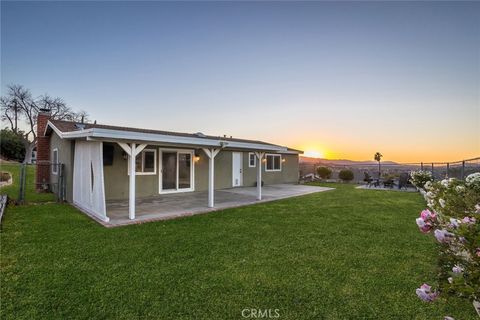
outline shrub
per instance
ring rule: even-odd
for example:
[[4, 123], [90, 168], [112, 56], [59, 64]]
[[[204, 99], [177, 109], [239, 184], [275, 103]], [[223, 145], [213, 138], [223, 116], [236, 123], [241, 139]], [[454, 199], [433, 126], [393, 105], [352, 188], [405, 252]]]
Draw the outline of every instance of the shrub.
[[425, 171], [419, 170], [417, 171], [412, 171], [410, 174], [410, 178], [411, 176], [410, 182], [416, 187], [420, 189], [423, 189], [426, 183], [430, 181], [430, 182], [434, 180], [430, 171]]
[[354, 179], [354, 173], [350, 170], [344, 169], [339, 172], [339, 178], [345, 182], [348, 182]]
[[0, 148], [2, 157], [7, 158], [5, 159], [12, 160], [23, 161], [25, 154], [25, 147], [20, 136], [12, 131], [8, 129], [2, 129], [0, 132]]
[[475, 173], [468, 176], [465, 181], [453, 179], [445, 179], [439, 182], [424, 182], [424, 189], [420, 189], [425, 198], [428, 208], [422, 211], [419, 218], [415, 220], [422, 233], [432, 233], [439, 243], [439, 252], [437, 282], [434, 287], [424, 283], [416, 292], [421, 299], [428, 302], [435, 300], [440, 295], [444, 295], [447, 299], [449, 295], [476, 301], [480, 300], [480, 227], [479, 223], [480, 217], [480, 173]]
[[332, 170], [326, 167], [321, 167], [317, 168], [317, 174], [321, 177], [319, 178], [325, 179], [329, 179], [331, 176]]

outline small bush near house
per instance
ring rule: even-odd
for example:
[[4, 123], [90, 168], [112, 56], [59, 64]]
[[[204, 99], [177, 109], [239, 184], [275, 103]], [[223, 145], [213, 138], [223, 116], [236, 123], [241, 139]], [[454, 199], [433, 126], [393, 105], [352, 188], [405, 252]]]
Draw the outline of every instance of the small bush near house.
[[339, 177], [342, 181], [347, 182], [348, 182], [354, 179], [354, 173], [350, 170], [344, 169], [339, 172]]
[[418, 188], [423, 189], [425, 185], [428, 181], [433, 181], [433, 177], [431, 172], [429, 171], [425, 171], [419, 170], [417, 171], [412, 171], [410, 174], [410, 178], [411, 176], [410, 182]]
[[319, 178], [325, 179], [329, 179], [331, 176], [332, 170], [326, 167], [321, 167], [317, 168], [317, 174], [321, 177]]

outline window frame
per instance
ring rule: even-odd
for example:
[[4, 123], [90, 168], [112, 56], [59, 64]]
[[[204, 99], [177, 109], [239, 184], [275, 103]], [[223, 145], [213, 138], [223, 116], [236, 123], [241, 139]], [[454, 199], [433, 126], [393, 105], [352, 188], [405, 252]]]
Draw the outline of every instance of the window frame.
[[[157, 149], [148, 148], [150, 149], [148, 149], [146, 148], [142, 150], [138, 156], [141, 156], [141, 170], [143, 171], [137, 171], [135, 168], [135, 175], [156, 175], [157, 173]], [[154, 163], [153, 161], [154, 167], [154, 171], [152, 172], [144, 172], [145, 160], [145, 153], [148, 152], [153, 152], [154, 154]], [[128, 161], [127, 170], [127, 175], [130, 175], [130, 161]]]
[[[58, 161], [59, 157], [58, 148], [54, 148], [52, 151], [52, 166], [51, 173], [54, 175], [58, 175]], [[56, 154], [56, 161], [54, 160], [55, 158], [55, 152]]]
[[[281, 172], [282, 170], [282, 155], [280, 154], [266, 154], [265, 157], [265, 172]], [[270, 169], [267, 168], [268, 158], [269, 156], [274, 158], [277, 157], [280, 159], [279, 162], [279, 169], [274, 169], [276, 168]], [[273, 162], [273, 167], [275, 167], [275, 162]]]
[[[255, 168], [257, 163], [257, 158], [254, 152], [249, 152], [248, 155], [248, 167], [251, 168]], [[252, 154], [254, 157], [254, 162], [252, 166], [251, 162], [251, 158]]]

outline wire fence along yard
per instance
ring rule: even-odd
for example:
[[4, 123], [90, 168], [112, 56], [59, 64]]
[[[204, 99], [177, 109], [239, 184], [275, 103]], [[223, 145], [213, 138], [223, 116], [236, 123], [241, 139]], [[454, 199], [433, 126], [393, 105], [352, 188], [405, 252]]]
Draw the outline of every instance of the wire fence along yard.
[[[0, 189], [0, 194], [6, 194], [9, 198], [19, 204], [33, 202], [43, 202], [58, 201], [60, 202], [65, 200], [66, 184], [66, 176], [64, 170], [64, 165], [60, 164], [55, 164], [50, 163], [31, 165], [32, 164], [9, 163], [1, 163], [1, 171], [10, 173], [12, 177], [12, 184], [4, 186]], [[37, 169], [44, 170], [46, 178], [39, 183], [36, 182], [36, 175]]]
[[379, 168], [378, 163], [372, 163], [364, 164], [360, 163], [344, 164], [339, 164], [325, 163], [320, 160], [316, 163], [300, 163], [300, 176], [304, 177], [307, 175], [315, 174], [318, 167], [329, 167], [332, 171], [331, 180], [339, 180], [338, 174], [342, 170], [346, 169], [350, 170], [354, 173], [354, 177], [353, 181], [358, 183], [364, 181], [366, 174], [376, 179], [387, 175], [399, 176], [402, 173], [409, 173], [415, 170], [431, 171], [435, 180], [441, 180], [447, 177], [451, 178], [464, 179], [470, 174], [476, 172], [480, 172], [480, 157], [452, 162], [430, 162], [408, 163], [380, 163], [381, 177], [379, 177]]

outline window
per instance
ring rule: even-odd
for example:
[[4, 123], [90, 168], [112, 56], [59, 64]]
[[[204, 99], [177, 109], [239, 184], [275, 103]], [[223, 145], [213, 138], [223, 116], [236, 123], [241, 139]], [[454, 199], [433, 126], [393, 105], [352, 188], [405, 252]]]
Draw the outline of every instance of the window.
[[103, 165], [105, 166], [109, 166], [113, 165], [114, 151], [114, 145], [110, 143], [103, 143]]
[[256, 167], [256, 155], [253, 153], [249, 153], [249, 167]]
[[56, 147], [54, 150], [53, 148], [52, 165], [52, 174], [58, 174], [58, 150]]
[[266, 157], [265, 171], [281, 171], [281, 155], [277, 154], [267, 154]]
[[156, 150], [152, 149], [145, 149], [139, 154], [137, 156], [135, 160], [135, 169], [137, 175], [155, 175], [156, 173]]

